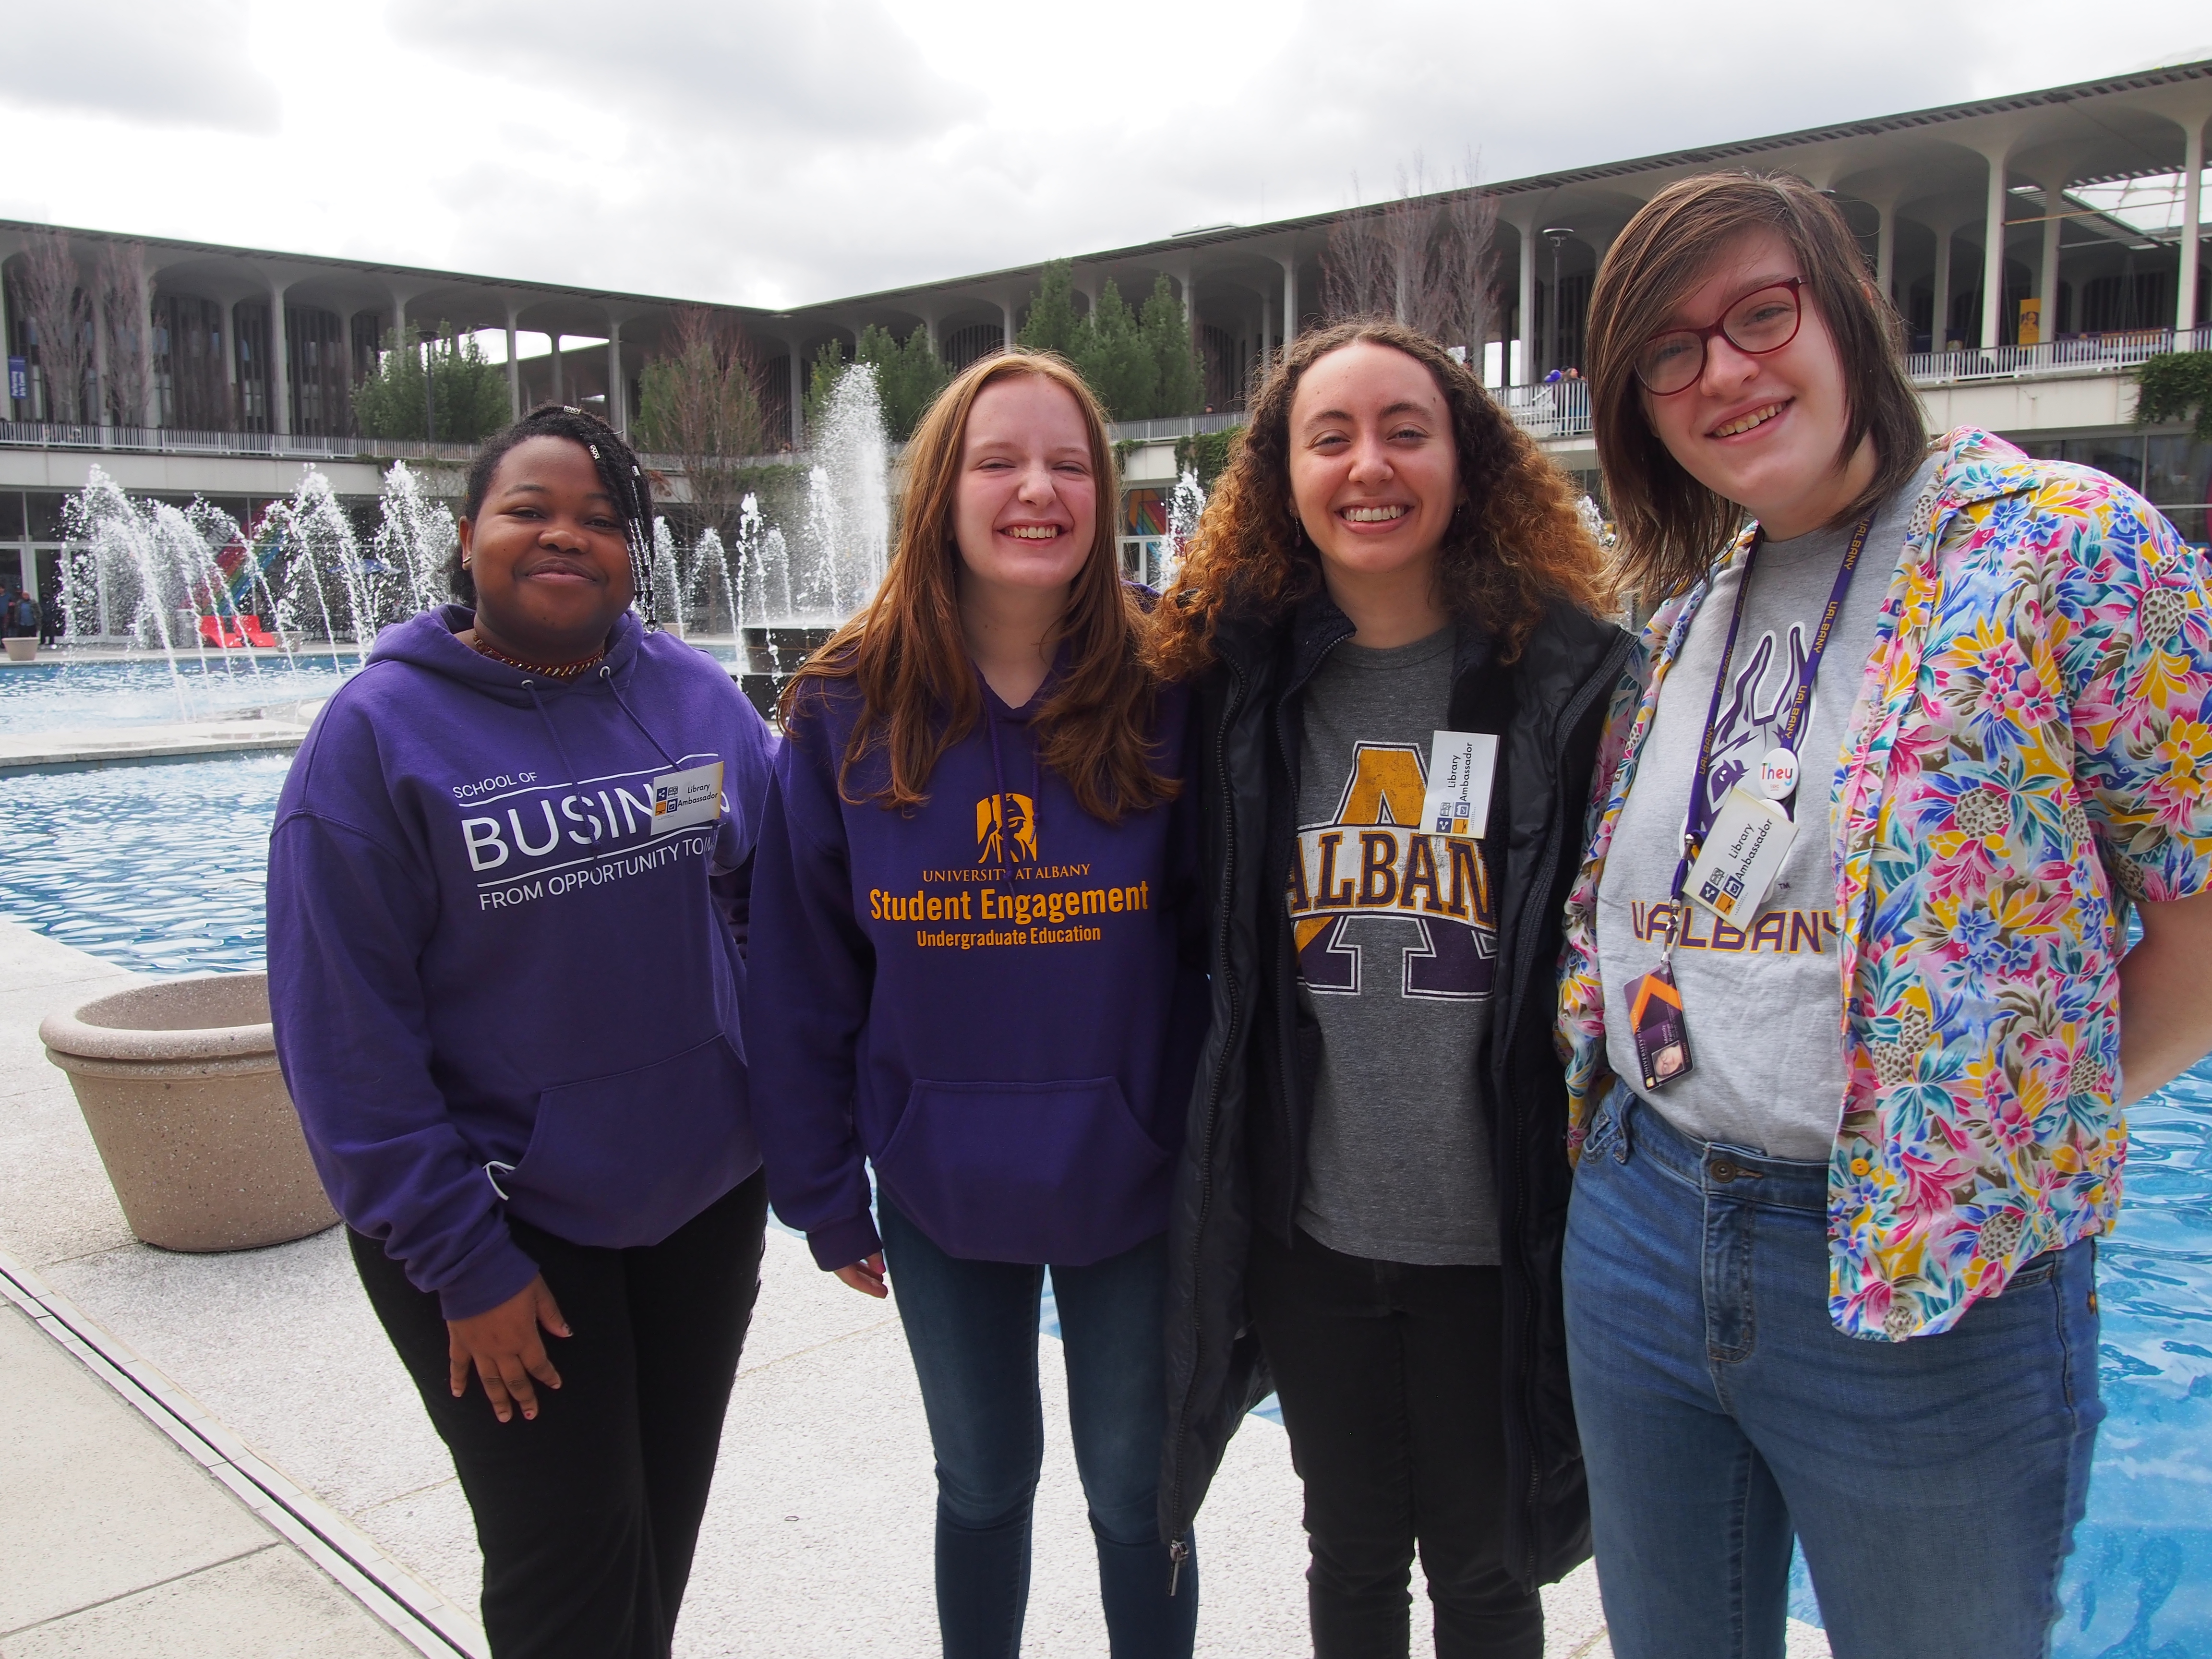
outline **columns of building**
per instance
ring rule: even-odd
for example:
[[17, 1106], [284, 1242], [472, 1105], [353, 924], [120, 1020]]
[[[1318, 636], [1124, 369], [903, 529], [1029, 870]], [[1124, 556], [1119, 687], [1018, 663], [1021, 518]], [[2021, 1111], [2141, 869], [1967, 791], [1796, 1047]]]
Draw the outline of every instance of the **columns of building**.
[[95, 406], [84, 423], [106, 429], [112, 424], [107, 396], [111, 383], [109, 371], [110, 331], [102, 296], [95, 282], [91, 289], [93, 335], [93, 377]]
[[1984, 351], [1995, 349], [2002, 342], [2003, 296], [2002, 283], [2006, 240], [2007, 174], [2009, 145], [1994, 146], [1984, 151], [1989, 167], [1984, 215], [1985, 231], [1982, 287], [1982, 325], [1980, 346]]
[[519, 362], [517, 334], [518, 308], [510, 298], [506, 302], [506, 322], [505, 337], [507, 375], [510, 400], [511, 419], [520, 419], [523, 412], [523, 401]]
[[2045, 219], [2036, 278], [2039, 311], [2039, 343], [2048, 343], [2057, 339], [2059, 325], [2061, 240], [2064, 221], [2067, 185], [2071, 182], [2062, 167], [2041, 180]]
[[[1524, 221], [1513, 222], [1520, 237], [1518, 301], [1516, 329], [1517, 338], [1506, 343], [1507, 361], [1502, 379], [1506, 385], [1533, 383], [1535, 378], [1536, 348], [1534, 331], [1536, 306], [1535, 220], [1533, 214]], [[1521, 380], [1515, 380], [1513, 358], [1517, 345]]]
[[271, 434], [288, 437], [291, 433], [290, 384], [285, 300], [290, 283], [269, 279], [270, 343], [264, 373]]
[[1949, 342], [1953, 246], [1957, 227], [1947, 220], [1932, 227], [1936, 238], [1936, 259], [1932, 283], [1930, 350], [1939, 353], [1948, 349]]
[[1878, 213], [1875, 277], [1877, 292], [1885, 301], [1894, 304], [1893, 286], [1897, 198], [1890, 196], [1875, 204]]
[[627, 389], [623, 379], [621, 337], [622, 316], [611, 310], [608, 313], [609, 331], [607, 343], [607, 422], [619, 434], [627, 434], [629, 415]]
[[1017, 304], [1012, 298], [1002, 295], [998, 301], [1002, 313], [1002, 350], [1012, 351], [1015, 346], [1017, 333]]
[[1294, 249], [1288, 256], [1275, 256], [1283, 270], [1283, 322], [1280, 337], [1285, 349], [1295, 338], [1298, 330], [1298, 301], [1296, 253]]
[[803, 340], [796, 337], [787, 338], [788, 351], [788, 421], [790, 442], [794, 452], [804, 447], [804, 409], [806, 371]]
[[2183, 209], [2175, 327], [2181, 331], [2195, 327], [2201, 247], [2201, 204], [2204, 162], [2204, 122], [2201, 119], [2185, 125], [2185, 153], [2182, 179]]

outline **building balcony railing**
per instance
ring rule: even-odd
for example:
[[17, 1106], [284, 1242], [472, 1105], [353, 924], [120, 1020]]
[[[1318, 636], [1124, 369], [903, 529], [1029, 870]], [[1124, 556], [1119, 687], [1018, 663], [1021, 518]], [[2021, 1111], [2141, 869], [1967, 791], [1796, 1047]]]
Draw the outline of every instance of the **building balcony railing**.
[[2172, 352], [2212, 350], [2212, 324], [2189, 331], [2153, 330], [2116, 331], [2069, 337], [2040, 344], [1910, 354], [1906, 371], [1917, 386], [1937, 386], [1992, 379], [2056, 376], [2114, 372], [2142, 363], [2149, 357]]
[[432, 460], [465, 463], [475, 452], [471, 444], [356, 437], [0, 421], [0, 447], [176, 455], [313, 460]]

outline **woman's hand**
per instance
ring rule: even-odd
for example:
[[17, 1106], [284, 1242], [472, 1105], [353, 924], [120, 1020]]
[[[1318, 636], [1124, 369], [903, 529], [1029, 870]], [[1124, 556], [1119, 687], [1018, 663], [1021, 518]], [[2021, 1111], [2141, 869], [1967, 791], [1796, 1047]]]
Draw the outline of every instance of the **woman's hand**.
[[572, 1334], [541, 1273], [516, 1295], [491, 1310], [464, 1320], [449, 1321], [449, 1383], [454, 1398], [464, 1396], [471, 1369], [479, 1376], [499, 1422], [508, 1422], [518, 1405], [526, 1420], [534, 1419], [539, 1411], [532, 1378], [550, 1389], [559, 1389], [562, 1382], [539, 1334], [539, 1328], [565, 1339]]
[[836, 1276], [851, 1287], [872, 1297], [882, 1298], [887, 1296], [884, 1259], [880, 1250], [859, 1261], [835, 1270]]

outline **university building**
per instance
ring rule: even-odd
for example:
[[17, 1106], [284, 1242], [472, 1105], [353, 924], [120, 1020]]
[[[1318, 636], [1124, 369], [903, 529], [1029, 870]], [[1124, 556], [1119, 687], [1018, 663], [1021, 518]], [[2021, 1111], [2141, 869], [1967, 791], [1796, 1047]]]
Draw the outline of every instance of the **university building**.
[[[1506, 180], [1480, 187], [1496, 212], [1484, 371], [1516, 419], [1596, 489], [1584, 387], [1545, 377], [1581, 362], [1588, 301], [1597, 265], [1630, 215], [1669, 181], [1717, 167], [1789, 171], [1832, 194], [1862, 240], [1871, 275], [1904, 317], [1930, 428], [1981, 424], [2042, 453], [2087, 461], [2144, 490], [2193, 541], [2207, 540], [2212, 451], [2180, 428], [2136, 428], [2130, 369], [2155, 352], [2212, 349], [2212, 280], [2203, 246], [2205, 135], [2212, 116], [2212, 60], [2062, 87]], [[356, 437], [347, 395], [393, 330], [504, 331], [510, 398], [518, 409], [549, 397], [598, 408], [625, 427], [636, 410], [639, 373], [667, 338], [677, 300], [244, 249], [71, 231], [68, 251], [80, 276], [75, 351], [42, 343], [32, 301], [45, 258], [46, 316], [54, 316], [51, 228], [0, 221], [9, 384], [0, 417], [0, 578], [46, 585], [61, 544], [59, 502], [97, 465], [134, 491], [220, 498], [240, 516], [293, 487], [302, 460], [321, 465], [342, 495], [373, 495], [380, 463], [431, 447]], [[1133, 299], [1165, 275], [1182, 302], [1206, 375], [1206, 414], [1129, 424], [1124, 545], [1139, 557], [1164, 527], [1174, 440], [1237, 423], [1246, 389], [1284, 341], [1322, 319], [1330, 252], [1382, 205], [1256, 224], [1212, 226], [1073, 259], [1079, 306], [1094, 304], [1109, 277]], [[955, 368], [1011, 342], [1043, 269], [1029, 264], [773, 312], [728, 307], [752, 345], [775, 428], [803, 451], [803, 381], [816, 352], [833, 340], [848, 350], [868, 325], [922, 331]], [[142, 246], [143, 289], [117, 297], [115, 250]]]

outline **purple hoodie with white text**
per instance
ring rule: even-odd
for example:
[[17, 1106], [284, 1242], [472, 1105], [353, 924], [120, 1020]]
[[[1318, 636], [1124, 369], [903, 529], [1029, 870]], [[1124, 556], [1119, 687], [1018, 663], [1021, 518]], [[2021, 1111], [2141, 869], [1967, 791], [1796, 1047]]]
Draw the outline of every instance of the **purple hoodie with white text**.
[[690, 646], [618, 617], [605, 661], [571, 680], [551, 680], [488, 659], [457, 640], [471, 613], [450, 605], [385, 629], [363, 667], [323, 708], [287, 777], [272, 833], [268, 885], [269, 986], [279, 1059], [324, 1185], [346, 1222], [381, 1245], [453, 1320], [489, 1310], [526, 1286], [538, 1270], [507, 1227], [509, 1214], [578, 1243], [620, 1249], [659, 1242], [757, 1170], [739, 1014], [750, 866], [775, 740], [721, 666]]

